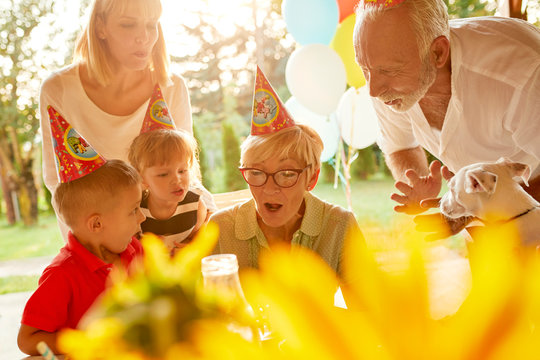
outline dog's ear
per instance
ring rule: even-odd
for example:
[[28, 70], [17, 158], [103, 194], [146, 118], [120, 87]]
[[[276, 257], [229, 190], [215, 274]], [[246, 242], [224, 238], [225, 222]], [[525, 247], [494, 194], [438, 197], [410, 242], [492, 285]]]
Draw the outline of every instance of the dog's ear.
[[517, 177], [521, 177], [524, 183], [528, 186], [528, 181], [530, 177], [531, 171], [529, 165], [522, 163], [514, 162], [507, 158], [501, 157], [497, 162], [497, 163], [505, 165], [508, 169], [512, 178]]
[[510, 169], [513, 177], [521, 177], [526, 186], [529, 186], [528, 182], [531, 173], [529, 165], [521, 163], [513, 163]]
[[465, 187], [465, 191], [468, 193], [486, 192], [488, 194], [493, 194], [495, 190], [497, 182], [497, 175], [487, 171], [478, 169], [479, 170], [471, 170], [466, 172]]

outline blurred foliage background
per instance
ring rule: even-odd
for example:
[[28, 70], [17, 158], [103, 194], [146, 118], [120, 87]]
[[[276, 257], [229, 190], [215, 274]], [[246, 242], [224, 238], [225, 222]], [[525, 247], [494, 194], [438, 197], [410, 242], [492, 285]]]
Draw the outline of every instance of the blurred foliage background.
[[[213, 192], [231, 191], [246, 187], [236, 169], [240, 152], [235, 150], [249, 132], [253, 85], [253, 75], [257, 63], [261, 67], [280, 96], [284, 101], [290, 97], [285, 81], [285, 68], [288, 58], [297, 45], [287, 31], [281, 13], [281, 0], [237, 0], [228, 6], [238, 6], [238, 15], [232, 21], [219, 12], [213, 0], [199, 0], [185, 3], [186, 9], [182, 10], [179, 0], [162, 0], [164, 6], [163, 23], [174, 72], [184, 75], [190, 91], [195, 133], [200, 145], [200, 159], [204, 184]], [[0, 0], [0, 181], [1, 185], [0, 218], [5, 216], [9, 226], [19, 222], [27, 226], [36, 225], [40, 213], [51, 211], [50, 196], [41, 181], [41, 139], [39, 131], [38, 106], [40, 84], [50, 73], [70, 63], [74, 41], [86, 20], [85, 13], [91, 0], [72, 1], [66, 0]], [[374, 145], [359, 152], [352, 169], [352, 180], [389, 176], [379, 149]], [[497, 6], [494, 0], [446, 0], [452, 17], [493, 15]], [[529, 15], [539, 14], [540, 0], [532, 0], [527, 2]], [[325, 164], [321, 180], [333, 181], [333, 167]], [[223, 24], [228, 21], [232, 24], [227, 31], [223, 31]], [[539, 24], [538, 16], [531, 21]], [[240, 7], [248, 11], [240, 12]]]

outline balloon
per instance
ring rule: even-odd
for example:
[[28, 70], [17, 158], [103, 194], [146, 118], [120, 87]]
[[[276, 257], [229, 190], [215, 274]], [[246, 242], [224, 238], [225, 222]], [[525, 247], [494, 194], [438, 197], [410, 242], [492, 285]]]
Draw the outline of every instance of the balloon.
[[337, 53], [326, 45], [318, 44], [311, 44], [298, 48], [293, 52], [288, 60], [285, 73], [287, 85], [292, 95], [296, 97], [300, 103], [308, 109], [321, 115], [327, 115], [333, 112], [336, 108], [338, 103], [346, 88], [346, 75], [345, 68], [341, 59]]
[[349, 85], [357, 88], [365, 85], [365, 79], [361, 70], [361, 69], [356, 62], [353, 40], [353, 33], [355, 22], [355, 14], [351, 14], [339, 25], [330, 45], [330, 47], [336, 51], [341, 58], [344, 64], [346, 70], [347, 82]]
[[324, 147], [321, 156], [321, 161], [325, 162], [331, 159], [337, 151], [340, 137], [338, 124], [331, 118], [317, 114], [307, 109], [302, 105], [298, 101], [293, 95], [285, 103], [285, 107], [296, 123], [308, 125], [314, 129], [322, 139]]
[[288, 31], [299, 44], [304, 45], [318, 43], [328, 45], [334, 36], [339, 19], [338, 8], [336, 0], [284, 0], [282, 4], [282, 12], [286, 25]]
[[339, 12], [339, 21], [340, 23], [344, 20], [350, 15], [353, 14], [356, 6], [359, 2], [359, 0], [337, 0]]
[[356, 149], [362, 149], [369, 146], [375, 142], [379, 132], [376, 113], [370, 96], [367, 87], [357, 89], [350, 87], [343, 95], [336, 111], [338, 122], [341, 132], [341, 136], [348, 145]]

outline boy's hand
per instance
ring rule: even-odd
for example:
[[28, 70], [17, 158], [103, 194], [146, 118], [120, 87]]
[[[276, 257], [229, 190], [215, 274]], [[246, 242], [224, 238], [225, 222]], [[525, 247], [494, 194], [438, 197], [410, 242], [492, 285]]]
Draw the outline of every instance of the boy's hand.
[[185, 247], [191, 242], [193, 238], [191, 237], [188, 238], [181, 242], [174, 242], [174, 246], [171, 250], [170, 252], [170, 256], [172, 257], [179, 251]]

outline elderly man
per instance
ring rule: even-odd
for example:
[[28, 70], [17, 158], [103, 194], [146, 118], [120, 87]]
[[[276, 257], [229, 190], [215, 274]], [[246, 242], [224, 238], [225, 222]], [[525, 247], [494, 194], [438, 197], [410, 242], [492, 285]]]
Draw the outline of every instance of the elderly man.
[[378, 115], [382, 135], [378, 142], [402, 194], [393, 194], [392, 199], [402, 204], [395, 207], [396, 211], [414, 214], [425, 210], [420, 206], [421, 200], [437, 197], [441, 187], [441, 170], [439, 161], [428, 166], [424, 148], [436, 156], [449, 168], [443, 168], [442, 175], [447, 178], [462, 167], [476, 162], [495, 161], [502, 156], [530, 165], [532, 174], [527, 191], [540, 200], [540, 30], [526, 22], [510, 18], [489, 17], [449, 20], [443, 0], [362, 0], [358, 6], [354, 37], [356, 59], [364, 74]]

